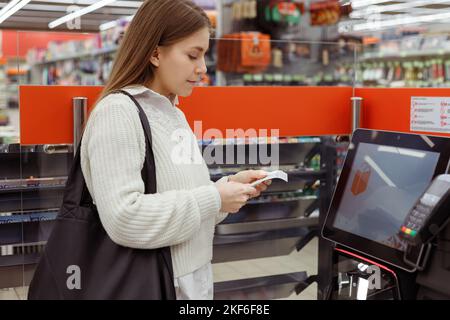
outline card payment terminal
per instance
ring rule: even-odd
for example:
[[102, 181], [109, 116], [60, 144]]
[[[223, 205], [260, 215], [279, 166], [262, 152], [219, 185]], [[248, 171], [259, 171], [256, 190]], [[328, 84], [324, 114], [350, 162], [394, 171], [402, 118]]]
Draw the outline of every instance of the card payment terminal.
[[450, 216], [450, 174], [441, 174], [435, 178], [425, 192], [422, 194], [406, 217], [399, 233], [399, 236], [412, 245], [426, 244], [438, 234], [446, 224]]

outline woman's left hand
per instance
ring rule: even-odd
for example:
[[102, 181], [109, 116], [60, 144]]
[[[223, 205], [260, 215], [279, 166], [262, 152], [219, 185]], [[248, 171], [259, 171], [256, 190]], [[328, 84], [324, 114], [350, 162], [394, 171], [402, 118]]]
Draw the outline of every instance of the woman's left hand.
[[[267, 172], [263, 170], [245, 170], [239, 172], [235, 175], [229, 176], [229, 181], [239, 182], [242, 183], [246, 184], [250, 184], [253, 182], [263, 178], [267, 176]], [[271, 184], [271, 180], [267, 180], [262, 183], [261, 183], [256, 186], [255, 187], [258, 192], [257, 194], [252, 197], [252, 198], [257, 197], [259, 196], [261, 192], [265, 191], [270, 184]]]

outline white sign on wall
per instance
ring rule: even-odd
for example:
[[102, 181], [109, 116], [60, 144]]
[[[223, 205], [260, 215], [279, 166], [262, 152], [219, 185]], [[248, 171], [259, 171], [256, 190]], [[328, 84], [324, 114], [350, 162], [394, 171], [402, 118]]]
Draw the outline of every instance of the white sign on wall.
[[445, 133], [450, 133], [450, 97], [411, 97], [410, 124], [410, 131], [417, 131]]

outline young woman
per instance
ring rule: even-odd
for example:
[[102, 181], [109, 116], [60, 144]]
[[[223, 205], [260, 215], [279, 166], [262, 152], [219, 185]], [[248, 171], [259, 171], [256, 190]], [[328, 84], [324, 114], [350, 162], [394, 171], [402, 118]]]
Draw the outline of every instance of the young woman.
[[[135, 248], [148, 249], [170, 246], [175, 280], [177, 299], [213, 299], [212, 266], [213, 237], [215, 225], [223, 220], [228, 213], [235, 213], [252, 197], [258, 196], [270, 182], [254, 188], [248, 184], [267, 175], [266, 171], [248, 170], [222, 179], [215, 183], [210, 180], [209, 171], [204, 161], [188, 163], [177, 161], [174, 151], [178, 142], [173, 133], [183, 129], [194, 137], [182, 111], [175, 106], [178, 96], [189, 96], [195, 85], [207, 71], [204, 58], [209, 44], [210, 26], [208, 18], [203, 11], [189, 0], [147, 0], [141, 6], [126, 32], [118, 51], [110, 77], [99, 100], [90, 116], [81, 144], [81, 166], [89, 191], [98, 210], [101, 221], [110, 238], [119, 245]], [[157, 181], [157, 194], [144, 194], [144, 184], [141, 173], [145, 157], [145, 138], [136, 107], [127, 95], [113, 92], [120, 89], [125, 90], [137, 100], [144, 110], [151, 126]], [[195, 156], [202, 155], [197, 147]]]

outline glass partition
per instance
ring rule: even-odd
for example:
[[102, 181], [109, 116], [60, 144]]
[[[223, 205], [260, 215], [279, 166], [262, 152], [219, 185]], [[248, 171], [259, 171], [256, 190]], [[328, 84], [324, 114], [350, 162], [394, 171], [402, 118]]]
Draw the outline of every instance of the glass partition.
[[[350, 42], [333, 43], [329, 42], [314, 42], [289, 40], [266, 40], [260, 36], [247, 33], [242, 40], [233, 40], [237, 35], [232, 34], [225, 38], [215, 40], [217, 44], [217, 85], [236, 86], [352, 86], [354, 79], [355, 55], [357, 47]], [[261, 62], [255, 61], [255, 65], [251, 65], [252, 50], [260, 46], [264, 50], [260, 55], [266, 54], [265, 59], [261, 57]], [[240, 54], [243, 62], [236, 58]]]
[[365, 44], [357, 58], [358, 72], [357, 71], [358, 85], [366, 87], [399, 88], [407, 87], [418, 88], [445, 88], [450, 86], [450, 41], [447, 34], [425, 35], [420, 34], [416, 35], [404, 36], [400, 39], [389, 39], [377, 41], [375, 43]]
[[[3, 44], [2, 57], [0, 67], [0, 180], [0, 299], [17, 299], [24, 296], [23, 283], [24, 266], [23, 261], [23, 245], [22, 202], [22, 196], [20, 188], [21, 181], [21, 162], [20, 157], [21, 153], [19, 141], [20, 123], [18, 100], [18, 87], [27, 73], [19, 68], [17, 53], [18, 39], [18, 31], [1, 31]], [[9, 42], [10, 46], [6, 47], [4, 42]]]

